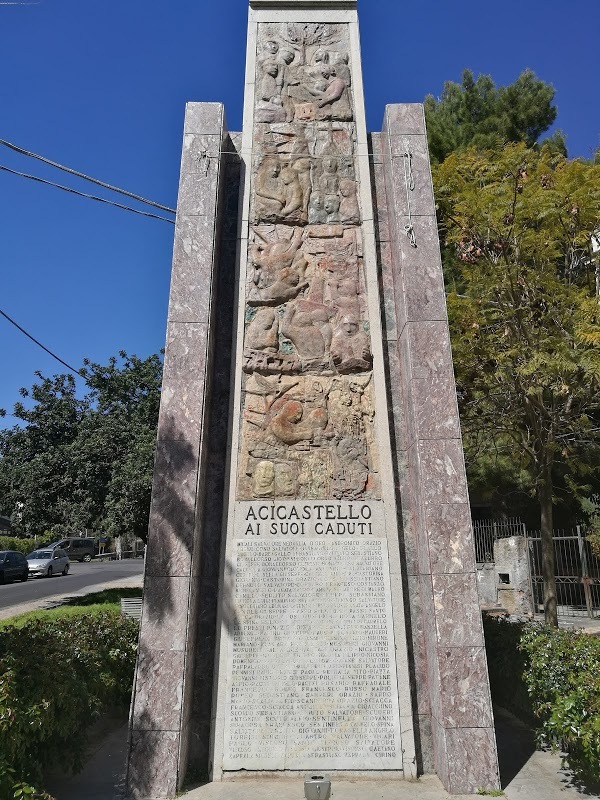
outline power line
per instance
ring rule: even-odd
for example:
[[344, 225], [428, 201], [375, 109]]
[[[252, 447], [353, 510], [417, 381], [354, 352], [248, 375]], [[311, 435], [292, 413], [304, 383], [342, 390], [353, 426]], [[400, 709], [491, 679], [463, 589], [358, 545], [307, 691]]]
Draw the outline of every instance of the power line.
[[176, 214], [176, 210], [148, 199], [141, 196], [119, 188], [105, 182], [99, 180], [73, 169], [60, 164], [40, 155], [27, 150], [0, 138], [0, 144], [1, 144], [21, 154], [37, 159], [54, 167], [98, 185], [160, 209]]
[[141, 215], [175, 224], [174, 220], [168, 218], [111, 201], [107, 199], [81, 192], [71, 188], [36, 176], [11, 169], [3, 165], [0, 165], [0, 170], [38, 182], [43, 184], [48, 185], [79, 196], [94, 200]]
[[28, 332], [6, 313], [0, 309], [0, 314], [21, 332], [52, 357], [66, 367], [72, 372], [81, 377], [83, 376], [80, 371], [74, 368], [44, 345]]

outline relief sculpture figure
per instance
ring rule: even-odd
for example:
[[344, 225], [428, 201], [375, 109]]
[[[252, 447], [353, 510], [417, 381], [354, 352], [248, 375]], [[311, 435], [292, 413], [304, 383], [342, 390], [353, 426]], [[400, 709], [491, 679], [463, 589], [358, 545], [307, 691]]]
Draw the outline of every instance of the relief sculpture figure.
[[354, 225], [360, 224], [360, 212], [358, 203], [356, 181], [348, 179], [341, 179], [339, 187], [340, 195], [341, 195], [339, 212], [340, 220], [343, 224]]
[[321, 46], [299, 47], [300, 42], [288, 41], [281, 30], [274, 33], [275, 38], [266, 41], [263, 46], [265, 53], [258, 65], [256, 121], [262, 123], [315, 119], [320, 120], [352, 121], [353, 115], [350, 91], [352, 84], [348, 53], [330, 50]]
[[325, 195], [324, 209], [326, 216], [326, 222], [334, 224], [340, 222], [340, 208], [341, 204], [340, 199], [337, 195]]
[[270, 429], [276, 438], [288, 445], [293, 445], [303, 442], [308, 442], [323, 434], [328, 424], [328, 414], [324, 408], [318, 408], [310, 412], [305, 420], [303, 419], [304, 413], [302, 403], [291, 400], [286, 402], [278, 413], [272, 419], [270, 423]]
[[338, 54], [333, 65], [326, 63], [321, 71], [321, 79], [312, 84], [307, 82], [307, 90], [317, 98], [316, 103], [318, 108], [317, 119], [333, 119], [343, 121], [349, 121], [353, 119], [352, 106], [349, 93], [351, 81], [347, 54]]
[[291, 167], [296, 173], [302, 190], [303, 202], [303, 217], [307, 218], [312, 185], [312, 160], [310, 156], [309, 144], [301, 125], [296, 125], [293, 145], [291, 155]]
[[260, 461], [255, 468], [253, 476], [253, 493], [255, 497], [259, 498], [272, 497], [274, 494], [275, 480], [275, 467], [273, 463], [269, 461]]
[[261, 238], [259, 233], [255, 231], [257, 241], [250, 247], [250, 258], [254, 269], [253, 282], [254, 286], [248, 298], [249, 305], [278, 305], [296, 297], [309, 283], [303, 278], [307, 262], [300, 249], [303, 234], [301, 228], [295, 228], [290, 239], [277, 240], [271, 243]]
[[274, 41], [268, 41], [265, 46], [267, 55], [259, 64], [260, 73], [258, 101], [256, 111], [256, 122], [281, 122], [287, 119], [281, 96], [284, 78], [284, 71], [277, 58], [279, 47], [278, 43]]
[[356, 183], [353, 179], [341, 176], [339, 159], [331, 155], [322, 156], [320, 174], [315, 180], [315, 187], [311, 195], [308, 211], [309, 223], [314, 224], [328, 223], [332, 224], [341, 223], [347, 225], [360, 225], [360, 214], [358, 204]]
[[331, 319], [335, 316], [335, 310], [321, 304], [302, 300], [287, 305], [281, 324], [281, 333], [292, 342], [302, 362], [308, 365], [315, 362], [320, 363], [328, 361], [332, 337]]
[[328, 195], [337, 194], [339, 187], [338, 162], [336, 158], [330, 157], [323, 157], [322, 162], [322, 173], [319, 179], [318, 184], [320, 191]]
[[305, 205], [304, 194], [298, 174], [295, 169], [283, 165], [276, 156], [267, 156], [256, 172], [255, 181], [255, 222], [272, 223], [305, 224], [307, 220]]
[[372, 359], [369, 336], [364, 331], [360, 330], [358, 322], [355, 317], [348, 315], [343, 317], [332, 338], [331, 353], [336, 369], [342, 374], [357, 370], [365, 370], [370, 369]]
[[308, 209], [308, 219], [310, 224], [322, 224], [327, 222], [327, 213], [324, 208], [324, 197], [322, 193], [318, 191], [313, 191], [310, 197], [310, 201]]
[[291, 464], [284, 462], [276, 464], [275, 473], [275, 493], [277, 497], [295, 497], [297, 490], [297, 483], [296, 472]]
[[369, 374], [354, 378], [337, 375], [329, 376], [267, 379], [254, 372], [246, 384], [246, 396], [242, 438], [244, 455], [240, 472], [242, 497], [250, 499], [312, 497], [332, 497], [350, 499], [373, 496], [379, 490], [377, 449], [373, 434], [373, 415]]
[[258, 309], [256, 314], [248, 326], [246, 332], [245, 348], [249, 350], [259, 350], [268, 353], [276, 353], [279, 347], [278, 334], [278, 329], [279, 321], [277, 315], [273, 309], [267, 307]]
[[354, 437], [345, 437], [336, 446], [337, 468], [334, 476], [333, 491], [334, 497], [341, 499], [357, 499], [364, 494], [369, 477], [369, 469], [366, 446], [362, 440]]

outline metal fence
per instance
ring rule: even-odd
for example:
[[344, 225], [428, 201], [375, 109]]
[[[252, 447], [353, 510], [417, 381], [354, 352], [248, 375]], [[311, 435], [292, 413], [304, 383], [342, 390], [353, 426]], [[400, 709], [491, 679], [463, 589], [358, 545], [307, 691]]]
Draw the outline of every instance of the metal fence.
[[512, 536], [527, 536], [526, 525], [517, 518], [508, 518], [501, 520], [486, 519], [473, 521], [473, 528], [476, 557], [476, 561], [482, 563], [494, 563], [494, 543], [497, 539], [508, 538]]
[[[580, 617], [597, 617], [600, 613], [600, 559], [593, 552], [589, 543], [582, 534], [578, 525], [573, 531], [555, 530], [553, 535], [558, 613], [565, 616]], [[523, 536], [527, 538], [530, 556], [530, 573], [534, 607], [537, 613], [543, 611], [543, 584], [541, 554], [541, 540], [539, 531], [528, 531], [524, 523], [517, 519], [506, 520], [475, 520], [473, 525], [476, 560], [481, 563], [494, 563], [494, 541], [512, 536]]]
[[[594, 554], [588, 541], [583, 536], [578, 525], [573, 532], [555, 531], [553, 536], [558, 614], [568, 616], [581, 616], [596, 617], [600, 612], [600, 559]], [[531, 576], [535, 611], [543, 610], [543, 583], [541, 557], [541, 540], [538, 532], [528, 536]]]

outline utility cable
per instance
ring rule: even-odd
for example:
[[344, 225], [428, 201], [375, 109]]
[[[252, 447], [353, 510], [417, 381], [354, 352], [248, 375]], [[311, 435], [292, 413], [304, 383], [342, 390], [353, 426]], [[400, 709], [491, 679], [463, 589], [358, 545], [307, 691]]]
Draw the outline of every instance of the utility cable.
[[74, 368], [44, 345], [28, 332], [6, 313], [0, 309], [0, 314], [26, 336], [52, 357], [72, 372], [80, 377], [83, 377], [80, 370]]
[[74, 169], [65, 166], [20, 147], [3, 139], [0, 139], [1, 144], [19, 153], [39, 160], [54, 167], [93, 183], [149, 205], [168, 212], [176, 213], [176, 210], [148, 199], [141, 196], [119, 188], [107, 183], [94, 178]]
[[29, 179], [33, 180], [40, 183], [58, 188], [73, 194], [100, 202], [138, 214], [148, 217], [165, 221], [175, 225], [175, 220], [141, 210], [137, 209], [96, 196], [78, 191], [69, 187], [46, 180], [39, 177], [11, 169], [3, 165], [0, 165], [0, 170]]

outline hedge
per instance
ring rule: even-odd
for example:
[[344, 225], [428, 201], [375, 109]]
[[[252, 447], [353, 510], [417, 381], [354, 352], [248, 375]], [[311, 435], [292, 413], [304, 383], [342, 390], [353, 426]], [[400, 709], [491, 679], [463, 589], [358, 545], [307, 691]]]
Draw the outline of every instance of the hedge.
[[526, 721], [535, 718], [541, 744], [565, 750], [567, 763], [576, 777], [591, 787], [597, 787], [600, 780], [600, 638], [581, 632], [564, 630], [531, 623], [516, 623], [487, 617], [484, 623], [492, 697], [496, 703], [509, 709]]
[[26, 797], [37, 798], [47, 797], [41, 788], [45, 769], [58, 763], [71, 770], [81, 769], [87, 743], [86, 733], [99, 714], [116, 707], [127, 707], [130, 699], [136, 655], [138, 623], [113, 611], [103, 610], [55, 620], [33, 619], [21, 627], [9, 626], [0, 630], [0, 798]]
[[0, 536], [0, 550], [11, 550], [20, 552], [26, 555], [36, 549], [35, 539], [26, 539], [8, 536]]

